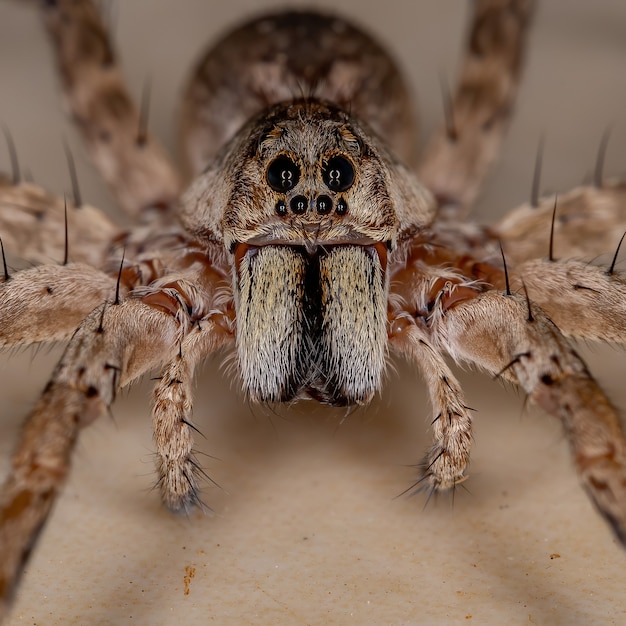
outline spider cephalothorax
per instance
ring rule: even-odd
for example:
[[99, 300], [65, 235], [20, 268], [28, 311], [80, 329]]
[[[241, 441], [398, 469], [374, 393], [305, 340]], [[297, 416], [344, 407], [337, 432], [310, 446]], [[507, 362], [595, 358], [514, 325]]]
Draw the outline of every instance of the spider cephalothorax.
[[310, 98], [276, 105], [242, 128], [186, 194], [182, 218], [190, 231], [208, 239], [210, 244], [224, 247], [234, 256], [233, 287], [237, 326], [238, 361], [244, 389], [255, 401], [287, 401], [303, 393], [332, 404], [367, 403], [380, 388], [385, 363], [387, 336], [388, 256], [398, 249], [401, 232], [420, 230], [431, 220], [434, 204], [425, 190], [403, 171], [372, 131], [334, 105]]
[[[364, 405], [381, 389], [389, 348], [415, 362], [426, 380], [433, 408], [433, 444], [423, 462], [415, 490], [443, 491], [466, 480], [472, 436], [472, 419], [462, 391], [444, 356], [471, 363], [521, 387], [534, 402], [563, 421], [583, 487], [623, 543], [626, 536], [626, 442], [617, 413], [564, 336], [626, 341], [626, 281], [618, 273], [576, 261], [556, 262], [550, 245], [548, 259], [539, 258], [529, 233], [555, 231], [553, 200], [536, 198], [489, 229], [463, 220], [496, 153], [513, 104], [532, 7], [531, 0], [479, 0], [475, 3], [467, 56], [447, 120], [416, 167], [415, 122], [407, 89], [393, 61], [371, 38], [341, 19], [313, 12], [285, 12], [256, 19], [221, 40], [197, 66], [185, 94], [182, 129], [187, 187], [147, 129], [125, 89], [100, 14], [89, 0], [43, 2], [67, 100], [96, 164], [138, 227], [126, 233], [93, 207], [77, 210], [18, 177], [0, 180], [0, 233], [4, 247], [21, 245], [23, 256], [38, 265], [11, 275], [6, 265], [0, 289], [0, 347], [63, 339], [69, 344], [23, 430], [0, 500], [0, 612], [6, 608], [36, 539], [65, 480], [79, 431], [107, 411], [118, 389], [158, 367], [153, 414], [159, 491], [169, 509], [187, 511], [199, 504], [198, 481], [202, 471], [194, 455], [191, 393], [195, 369], [207, 356], [225, 347], [234, 352], [242, 390], [249, 400], [268, 403], [313, 398], [332, 405]], [[617, 244], [625, 222], [624, 186], [598, 179], [595, 186], [574, 190], [560, 199], [561, 245], [588, 259]], [[602, 206], [609, 228], [593, 230], [594, 236], [580, 237], [593, 222], [593, 206]], [[62, 266], [46, 264], [52, 258], [65, 258]]]

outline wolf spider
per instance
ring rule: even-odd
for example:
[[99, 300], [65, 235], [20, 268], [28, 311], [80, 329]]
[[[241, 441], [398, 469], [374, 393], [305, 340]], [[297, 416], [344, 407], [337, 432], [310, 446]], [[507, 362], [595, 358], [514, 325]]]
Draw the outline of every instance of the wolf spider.
[[[624, 224], [624, 187], [602, 179], [554, 199], [536, 197], [489, 229], [463, 221], [495, 156], [515, 98], [532, 1], [477, 2], [465, 61], [455, 96], [446, 103], [447, 121], [418, 160], [411, 103], [404, 84], [384, 52], [341, 20], [316, 18], [265, 19], [249, 29], [262, 42], [295, 21], [318, 37], [296, 35], [288, 49], [313, 39], [318, 61], [332, 44], [333, 55], [323, 68], [295, 67], [296, 78], [280, 73], [285, 51], [265, 52], [254, 74], [250, 59], [241, 60], [241, 42], [219, 48], [226, 59], [198, 72], [184, 111], [185, 177], [194, 181], [182, 197], [183, 183], [127, 95], [99, 15], [88, 2], [45, 2], [45, 12], [69, 105], [95, 163], [119, 201], [139, 227], [125, 233], [97, 209], [51, 196], [34, 184], [7, 177], [0, 188], [2, 243], [38, 265], [18, 272], [4, 271], [1, 346], [72, 339], [23, 430], [0, 501], [0, 587], [5, 608], [65, 478], [79, 430], [107, 412], [119, 388], [159, 367], [153, 409], [159, 490], [169, 509], [186, 511], [199, 503], [198, 480], [202, 471], [193, 453], [190, 394], [194, 370], [212, 352], [233, 345], [244, 393], [254, 402], [288, 402], [305, 396], [336, 406], [366, 405], [381, 387], [388, 347], [414, 361], [428, 384], [433, 410], [434, 443], [424, 462], [415, 490], [445, 491], [466, 480], [473, 423], [460, 386], [442, 355], [478, 366], [521, 387], [536, 404], [562, 420], [583, 486], [622, 542], [626, 534], [626, 495], [624, 491], [624, 436], [615, 410], [563, 335], [623, 343], [626, 284], [611, 262], [607, 269], [562, 257], [591, 258], [617, 249]], [[358, 40], [363, 60], [337, 63], [337, 47]], [[234, 66], [251, 81], [245, 88], [230, 83]], [[208, 96], [200, 80], [208, 75], [220, 97]]]

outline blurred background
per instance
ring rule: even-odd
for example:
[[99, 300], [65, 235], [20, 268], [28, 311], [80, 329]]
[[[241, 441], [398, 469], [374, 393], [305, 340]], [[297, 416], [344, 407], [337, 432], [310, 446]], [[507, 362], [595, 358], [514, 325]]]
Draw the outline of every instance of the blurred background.
[[[520, 394], [476, 373], [459, 373], [470, 406], [477, 408], [474, 452], [469, 481], [452, 498], [442, 497], [423, 510], [424, 497], [394, 499], [414, 480], [413, 467], [429, 444], [430, 409], [424, 387], [410, 367], [398, 362], [381, 397], [371, 407], [350, 414], [309, 404], [272, 411], [246, 404], [220, 369], [221, 357], [214, 358], [199, 377], [194, 419], [205, 438], [197, 437], [205, 468], [222, 489], [207, 484], [202, 495], [215, 514], [176, 518], [161, 508], [153, 483], [149, 380], [137, 385], [114, 405], [113, 416], [92, 426], [81, 438], [71, 479], [26, 574], [10, 623], [63, 624], [340, 624], [481, 623], [620, 624], [626, 621], [623, 587], [624, 554], [579, 487], [558, 422], [527, 406]], [[539, 136], [546, 135], [542, 191], [566, 191], [590, 175], [601, 135], [609, 125], [612, 131], [606, 163], [607, 175], [624, 176], [626, 151], [626, 4], [621, 0], [546, 0], [538, 9], [517, 111], [499, 162], [476, 208], [476, 219], [487, 223], [528, 199]], [[48, 46], [33, 3], [0, 1], [0, 120], [13, 135], [22, 165], [41, 184], [59, 194], [71, 189], [61, 140], [66, 136], [75, 155], [83, 198], [119, 217], [112, 199], [88, 163], [78, 137], [64, 117]], [[269, 7], [307, 5], [297, 2], [127, 0], [108, 4], [115, 40], [132, 93], [138, 98], [146, 76], [152, 81], [150, 127], [167, 147], [174, 151], [179, 91], [196, 56], [226, 29]], [[442, 118], [439, 75], [455, 78], [469, 5], [455, 0], [388, 0], [383, 3], [340, 0], [311, 3], [352, 18], [392, 50], [416, 92], [424, 139]], [[4, 474], [19, 426], [60, 355], [59, 349], [43, 347], [3, 355], [0, 365], [0, 468]], [[580, 349], [618, 407], [626, 407], [623, 377], [626, 356], [621, 349], [583, 345]], [[0, 171], [11, 169], [7, 152], [0, 146]]]

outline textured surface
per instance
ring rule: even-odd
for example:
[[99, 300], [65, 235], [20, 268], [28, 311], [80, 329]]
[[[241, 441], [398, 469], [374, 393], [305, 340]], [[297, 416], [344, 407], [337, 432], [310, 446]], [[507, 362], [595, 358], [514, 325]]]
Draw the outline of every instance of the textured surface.
[[[170, 624], [469, 623], [624, 623], [626, 608], [622, 590], [624, 555], [578, 486], [558, 423], [523, 407], [523, 398], [475, 374], [461, 377], [470, 405], [477, 409], [475, 449], [467, 489], [457, 491], [453, 509], [446, 497], [422, 510], [421, 499], [393, 499], [414, 477], [408, 465], [420, 459], [427, 442], [427, 395], [411, 371], [400, 365], [380, 401], [342, 420], [342, 412], [309, 405], [274, 413], [242, 403], [215, 362], [208, 364], [198, 381], [195, 419], [207, 439], [199, 445], [218, 459], [204, 458], [205, 467], [225, 491], [207, 487], [204, 496], [217, 515], [175, 519], [160, 506], [153, 484], [149, 413], [149, 380], [114, 406], [114, 421], [101, 422], [83, 435], [71, 480], [31, 564], [11, 624]], [[543, 190], [572, 188], [591, 170], [601, 132], [611, 123], [614, 129], [607, 160], [607, 173], [622, 174], [626, 149], [624, 59], [626, 55], [626, 9], [620, 0], [589, 3], [552, 0], [539, 7], [526, 78], [502, 159], [479, 205], [481, 219], [492, 219], [527, 199], [538, 136], [547, 135]], [[33, 12], [19, 3], [0, 5], [0, 119], [14, 135], [22, 161], [38, 181], [58, 193], [70, 188], [60, 138], [66, 135], [74, 149], [85, 198], [106, 210], [113, 204], [84, 160], [79, 142], [62, 115], [45, 39]], [[258, 3], [233, 1], [216, 9], [208, 2], [134, 2], [115, 4], [117, 40], [131, 88], [138, 97], [145, 75], [153, 77], [152, 128], [168, 146], [174, 145], [176, 96], [193, 57], [225, 27], [247, 16]], [[464, 17], [457, 0], [415, 3], [398, 1], [369, 6], [345, 0], [335, 6], [348, 16], [355, 15], [398, 55], [418, 93], [424, 131], [431, 129], [441, 117], [438, 73], [454, 73]], [[40, 351], [33, 361], [30, 352], [2, 360], [0, 464], [3, 470], [18, 425], [43, 385], [57, 354]], [[597, 348], [590, 354], [590, 365], [619, 406], [626, 406], [622, 380], [624, 352]], [[0, 168], [9, 169], [8, 157], [0, 156]]]

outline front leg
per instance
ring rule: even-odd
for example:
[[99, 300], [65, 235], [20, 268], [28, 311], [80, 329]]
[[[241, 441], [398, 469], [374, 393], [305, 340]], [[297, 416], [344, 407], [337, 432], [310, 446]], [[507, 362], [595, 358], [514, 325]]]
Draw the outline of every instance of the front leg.
[[390, 342], [395, 349], [418, 365], [428, 388], [434, 416], [432, 422], [434, 441], [422, 464], [422, 475], [415, 486], [429, 488], [432, 492], [449, 489], [466, 479], [466, 470], [469, 463], [472, 438], [472, 421], [469, 408], [465, 403], [463, 393], [458, 382], [445, 362], [442, 355], [430, 342], [428, 336], [407, 313], [395, 313], [390, 323]]
[[434, 340], [428, 322], [433, 309], [447, 310], [463, 299], [476, 297], [481, 289], [475, 280], [466, 276], [451, 263], [455, 258], [442, 248], [432, 249], [428, 246], [415, 245], [410, 252], [405, 266], [392, 274], [389, 317], [389, 338], [391, 346], [401, 354], [417, 364], [427, 385], [434, 414], [432, 422], [434, 442], [422, 465], [422, 475], [418, 483], [429, 485], [433, 491], [449, 489], [466, 479], [472, 440], [472, 426], [471, 409], [467, 406], [459, 383], [444, 360], [444, 353]]
[[[94, 309], [106, 301], [113, 301], [116, 293], [116, 279], [88, 265], [78, 264], [61, 265], [43, 265], [21, 271], [11, 275], [0, 282], [0, 348], [44, 342], [63, 340], [69, 338], [84, 318]], [[123, 288], [122, 293], [127, 291]]]
[[0, 493], [0, 621], [9, 606], [24, 566], [45, 523], [68, 474], [72, 455], [80, 430], [105, 413], [113, 400], [117, 389], [174, 356], [188, 326], [175, 318], [137, 300], [129, 300], [119, 305], [104, 304], [86, 318], [70, 342], [51, 379], [25, 425], [12, 460], [10, 473]]
[[206, 475], [195, 458], [193, 447], [192, 401], [192, 384], [196, 368], [207, 356], [232, 340], [232, 329], [227, 315], [215, 311], [198, 323], [182, 342], [178, 353], [163, 369], [153, 394], [153, 426], [156, 455], [157, 482], [163, 503], [174, 512], [190, 512], [193, 507], [200, 505], [198, 478]]
[[573, 458], [583, 485], [596, 507], [609, 523], [622, 543], [626, 544], [626, 441], [618, 413], [589, 372], [586, 366], [554, 324], [539, 307], [530, 303], [522, 296], [488, 292], [462, 302], [432, 319], [432, 330], [437, 342], [457, 360], [469, 362], [519, 384], [540, 407], [561, 420], [568, 437]]

